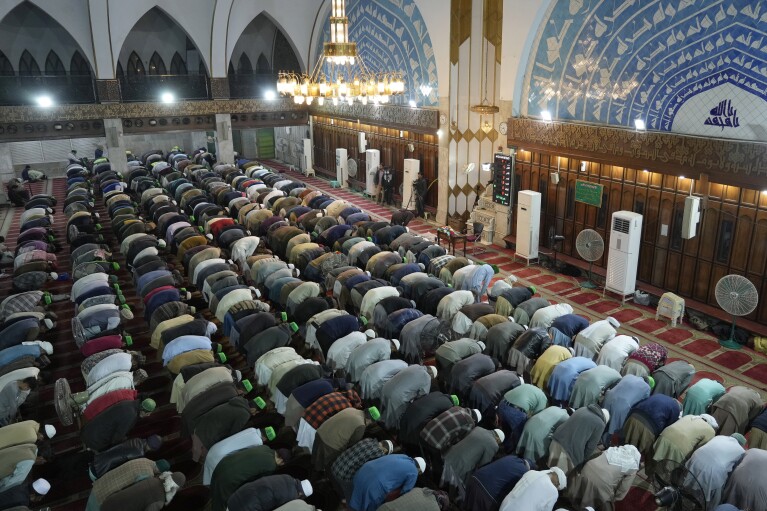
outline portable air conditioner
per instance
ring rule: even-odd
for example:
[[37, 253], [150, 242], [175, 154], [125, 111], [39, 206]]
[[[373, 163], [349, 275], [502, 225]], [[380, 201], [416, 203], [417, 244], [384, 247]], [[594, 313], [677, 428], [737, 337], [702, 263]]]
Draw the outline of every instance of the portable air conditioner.
[[302, 167], [302, 171], [306, 172], [306, 170], [312, 168], [312, 142], [310, 138], [304, 138], [303, 141], [303, 152], [301, 160]]
[[347, 149], [343, 148], [336, 148], [336, 162], [337, 180], [340, 186], [344, 187], [348, 186], [348, 166]]
[[366, 136], [364, 132], [358, 132], [358, 137], [359, 153], [364, 153], [366, 150], [367, 145]]
[[376, 173], [380, 165], [380, 151], [375, 149], [370, 149], [366, 151], [366, 192], [369, 196], [373, 196], [375, 194], [377, 186], [374, 181]]
[[538, 257], [541, 204], [541, 193], [528, 190], [523, 190], [518, 193], [517, 213], [516, 249], [515, 254], [529, 261], [539, 258]]
[[403, 170], [402, 193], [402, 209], [415, 209], [415, 198], [413, 195], [413, 181], [417, 179], [420, 167], [420, 161], [416, 159], [404, 159]]
[[633, 295], [636, 285], [636, 279], [641, 241], [642, 215], [627, 211], [617, 211], [612, 216], [605, 289], [619, 294], [623, 296]]

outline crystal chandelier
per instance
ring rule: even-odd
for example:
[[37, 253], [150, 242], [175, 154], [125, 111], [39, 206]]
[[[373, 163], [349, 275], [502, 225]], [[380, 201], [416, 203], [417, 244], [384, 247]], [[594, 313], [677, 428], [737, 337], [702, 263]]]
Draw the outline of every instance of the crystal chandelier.
[[[290, 72], [279, 72], [276, 91], [283, 96], [293, 97], [295, 103], [311, 105], [316, 98], [319, 105], [323, 105], [326, 100], [332, 101], [334, 105], [345, 102], [351, 105], [357, 100], [364, 104], [387, 104], [392, 96], [402, 95], [405, 91], [403, 75], [397, 72], [374, 73], [369, 71], [357, 51], [357, 44], [348, 40], [348, 18], [345, 11], [345, 0], [332, 0], [332, 9], [330, 20], [330, 29], [331, 41], [324, 43], [323, 52], [310, 75]], [[322, 69], [327, 64], [327, 75]]]

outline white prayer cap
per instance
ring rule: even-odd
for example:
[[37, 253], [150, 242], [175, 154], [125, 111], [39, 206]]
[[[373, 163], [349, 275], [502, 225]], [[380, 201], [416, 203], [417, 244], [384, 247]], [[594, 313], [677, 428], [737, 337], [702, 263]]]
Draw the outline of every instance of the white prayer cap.
[[392, 339], [391, 342], [394, 346], [395, 348], [395, 350], [399, 351], [400, 345], [401, 345], [399, 340], [395, 339]]
[[611, 325], [616, 329], [620, 327], [620, 322], [616, 319], [615, 318], [610, 316], [610, 317], [606, 318], [610, 325]]
[[700, 415], [700, 419], [701, 418], [707, 422], [710, 426], [716, 430], [720, 427], [719, 426], [717, 420], [712, 416], [708, 414], [704, 414]]
[[482, 416], [481, 412], [477, 409], [474, 409], [472, 410], [475, 416], [477, 424], [478, 423], [482, 420]]
[[394, 446], [392, 442], [389, 440], [384, 440], [383, 442], [387, 449], [387, 454], [391, 454], [393, 451]]
[[301, 481], [301, 486], [304, 496], [309, 497], [313, 494], [313, 489], [312, 485], [309, 480], [305, 480], [307, 479]]
[[478, 341], [477, 344], [480, 348], [483, 353], [486, 347], [485, 343], [481, 341]]
[[162, 239], [158, 240], [157, 246], [160, 248], [165, 248], [167, 245], [166, 241]]
[[41, 495], [46, 495], [50, 491], [51, 487], [50, 483], [45, 479], [41, 478], [36, 480], [31, 484], [35, 492]]
[[606, 409], [602, 408], [602, 413], [604, 417], [605, 423], [609, 423], [610, 417], [610, 412]]
[[416, 463], [421, 473], [424, 473], [426, 468], [426, 464], [425, 460], [421, 457], [417, 457], [413, 459]]
[[56, 429], [53, 425], [47, 424], [44, 426], [44, 430], [46, 435], [49, 439], [53, 438], [56, 434]]
[[499, 440], [502, 444], [505, 440], [505, 435], [502, 430], [498, 429], [494, 429], [494, 432], [499, 439]]
[[438, 371], [436, 367], [434, 366], [426, 366], [428, 371], [431, 373], [432, 378], [436, 378], [438, 373]]
[[54, 322], [49, 318], [45, 318], [43, 321], [43, 322], [47, 329], [52, 329], [54, 326]]
[[424, 271], [426, 268], [424, 263], [418, 263], [419, 268], [420, 266], [421, 271]]
[[369, 329], [364, 332], [367, 337], [371, 339], [374, 338], [376, 334], [374, 330], [370, 329]]
[[51, 271], [50, 276], [52, 280], [57, 280], [59, 276], [58, 273], [54, 272], [52, 272]]
[[518, 375], [519, 381], [520, 381], [520, 385], [523, 385], [525, 383], [524, 380], [523, 376], [522, 375]]
[[52, 355], [53, 351], [53, 347], [51, 342], [45, 341], [36, 341], [35, 343], [39, 345], [42, 350], [48, 355]]
[[567, 479], [565, 473], [558, 467], [553, 467], [547, 472], [557, 474], [558, 484], [558, 490], [564, 490], [567, 486]]
[[288, 264], [288, 269], [294, 269], [295, 267], [295, 265], [293, 264]]

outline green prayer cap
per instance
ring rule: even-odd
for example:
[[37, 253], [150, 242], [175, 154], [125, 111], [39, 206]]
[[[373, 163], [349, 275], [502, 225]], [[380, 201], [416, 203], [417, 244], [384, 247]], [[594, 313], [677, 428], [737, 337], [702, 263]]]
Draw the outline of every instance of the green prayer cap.
[[359, 317], [361, 318], [359, 318], [363, 325], [363, 326], [367, 325], [368, 321], [366, 317], [362, 316]]
[[280, 315], [283, 322], [287, 321], [288, 317], [286, 312], [281, 312]]
[[453, 394], [449, 396], [455, 406], [459, 406], [460, 402], [460, 401], [457, 395]]
[[227, 357], [223, 352], [219, 352], [218, 355], [218, 357], [221, 363], [225, 363], [227, 361]]
[[156, 408], [156, 403], [153, 399], [149, 398], [147, 398], [141, 402], [141, 409], [147, 412], [153, 412]]
[[252, 391], [253, 387], [253, 386], [249, 380], [247, 379], [246, 379], [242, 381], [242, 383], [247, 392], [248, 392]]
[[297, 324], [298, 323], [292, 322], [290, 323], [290, 327], [293, 333], [297, 332], [299, 329], [299, 328]]
[[651, 391], [652, 390], [654, 389], [656, 384], [655, 380], [652, 376], [648, 376], [648, 383], [650, 387]]
[[269, 426], [264, 429], [264, 433], [269, 441], [275, 440], [273, 439], [276, 438], [276, 433], [273, 427]]
[[253, 401], [256, 406], [260, 409], [264, 409], [266, 407], [266, 403], [262, 397], [258, 396]]
[[373, 420], [377, 421], [378, 420], [379, 420], [381, 416], [380, 412], [377, 407], [373, 406], [373, 407], [368, 408], [368, 411]]

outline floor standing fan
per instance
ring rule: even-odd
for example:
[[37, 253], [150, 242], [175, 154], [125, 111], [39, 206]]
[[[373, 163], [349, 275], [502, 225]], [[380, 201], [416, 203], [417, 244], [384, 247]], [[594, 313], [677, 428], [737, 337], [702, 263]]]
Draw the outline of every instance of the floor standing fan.
[[585, 229], [579, 233], [576, 239], [576, 249], [581, 258], [589, 262], [588, 276], [588, 280], [580, 283], [581, 288], [594, 289], [598, 287], [593, 281], [592, 267], [594, 262], [602, 257], [604, 250], [604, 242], [602, 236], [594, 230], [590, 229]]
[[737, 275], [727, 275], [719, 280], [715, 288], [715, 295], [717, 302], [721, 308], [732, 316], [732, 324], [729, 338], [719, 342], [723, 347], [734, 349], [739, 349], [743, 346], [735, 340], [736, 317], [745, 316], [754, 311], [758, 303], [758, 293], [756, 288], [752, 282], [743, 276]]
[[354, 158], [349, 158], [347, 162], [348, 176], [349, 178], [353, 178], [356, 179], [357, 177], [357, 173], [358, 169], [357, 162]]
[[671, 460], [661, 460], [653, 469], [651, 480], [654, 492], [655, 502], [659, 509], [670, 511], [707, 511], [708, 507], [702, 486], [695, 476], [683, 465]]

